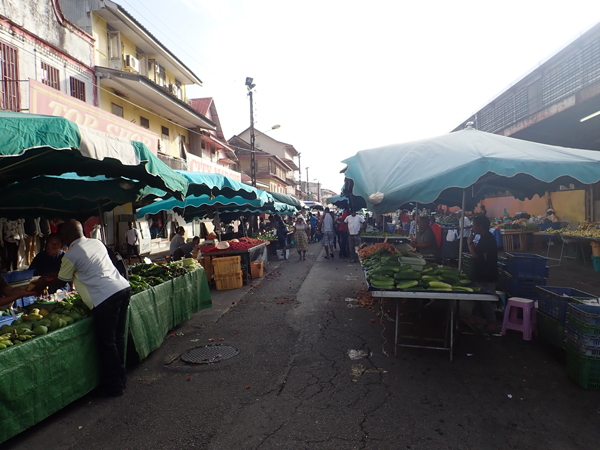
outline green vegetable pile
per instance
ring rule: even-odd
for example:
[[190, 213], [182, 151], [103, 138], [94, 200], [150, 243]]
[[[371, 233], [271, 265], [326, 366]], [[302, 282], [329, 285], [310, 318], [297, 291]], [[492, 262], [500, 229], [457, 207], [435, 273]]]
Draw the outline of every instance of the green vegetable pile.
[[[402, 261], [403, 257], [393, 256], [387, 256], [379, 257], [375, 254], [371, 257], [363, 260], [363, 265], [370, 286], [376, 289], [414, 291], [446, 291], [469, 292], [480, 292], [480, 287], [471, 286], [471, 280], [468, 279], [467, 275], [455, 268], [441, 267], [434, 263], [430, 263], [422, 265]], [[416, 258], [408, 258], [413, 260]]]
[[259, 235], [253, 237], [256, 239], [258, 239], [262, 241], [272, 241], [277, 240], [277, 238], [274, 234], [270, 233], [267, 233]]
[[198, 264], [189, 265], [185, 267], [180, 263], [174, 262], [162, 265], [156, 264], [145, 264], [145, 263], [133, 265], [129, 277], [129, 281], [132, 288], [132, 295], [136, 294], [157, 285], [161, 284], [185, 274], [190, 270], [195, 270]]

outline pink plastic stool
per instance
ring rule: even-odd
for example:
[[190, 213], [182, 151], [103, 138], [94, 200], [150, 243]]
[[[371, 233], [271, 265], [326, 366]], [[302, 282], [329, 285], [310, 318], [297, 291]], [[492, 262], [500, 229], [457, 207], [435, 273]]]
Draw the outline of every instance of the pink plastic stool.
[[[521, 331], [523, 334], [523, 339], [527, 341], [532, 340], [532, 331], [537, 333], [536, 324], [536, 314], [535, 303], [533, 300], [513, 297], [508, 300], [504, 314], [503, 324], [501, 334], [505, 335], [506, 330], [512, 330]], [[523, 319], [518, 319], [518, 313], [519, 309], [522, 311]]]

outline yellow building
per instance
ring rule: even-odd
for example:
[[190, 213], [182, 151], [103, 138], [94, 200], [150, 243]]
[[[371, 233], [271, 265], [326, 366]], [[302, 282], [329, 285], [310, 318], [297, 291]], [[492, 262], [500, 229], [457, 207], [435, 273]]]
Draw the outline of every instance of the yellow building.
[[98, 106], [102, 109], [151, 131], [156, 134], [156, 145], [148, 146], [165, 162], [175, 169], [187, 169], [186, 150], [194, 152], [193, 145], [201, 140], [193, 138], [204, 130], [216, 130], [215, 124], [187, 104], [186, 86], [195, 84], [201, 85], [202, 81], [181, 61], [121, 6], [111, 1], [87, 0], [61, 0], [62, 9], [69, 19], [93, 36], [95, 40], [94, 59], [98, 93]]

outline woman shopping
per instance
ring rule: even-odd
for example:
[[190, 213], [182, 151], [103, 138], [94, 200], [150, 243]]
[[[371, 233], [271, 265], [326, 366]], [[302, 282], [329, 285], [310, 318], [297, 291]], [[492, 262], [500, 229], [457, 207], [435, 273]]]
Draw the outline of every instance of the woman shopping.
[[296, 220], [295, 227], [295, 238], [298, 253], [299, 257], [299, 260], [306, 260], [306, 253], [308, 249], [308, 244], [307, 225], [306, 221], [302, 215], [299, 215]]

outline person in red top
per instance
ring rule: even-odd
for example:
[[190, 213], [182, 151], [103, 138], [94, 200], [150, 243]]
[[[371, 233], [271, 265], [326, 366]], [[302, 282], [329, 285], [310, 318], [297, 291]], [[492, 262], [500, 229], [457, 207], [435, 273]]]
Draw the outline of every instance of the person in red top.
[[341, 216], [341, 219], [338, 231], [339, 237], [339, 242], [340, 246], [339, 255], [340, 258], [348, 258], [350, 255], [349, 249], [348, 228], [345, 220], [348, 215], [347, 210], [344, 210]]
[[401, 224], [404, 234], [408, 234], [409, 220], [409, 216], [407, 210], [403, 210], [400, 216], [400, 220]]

